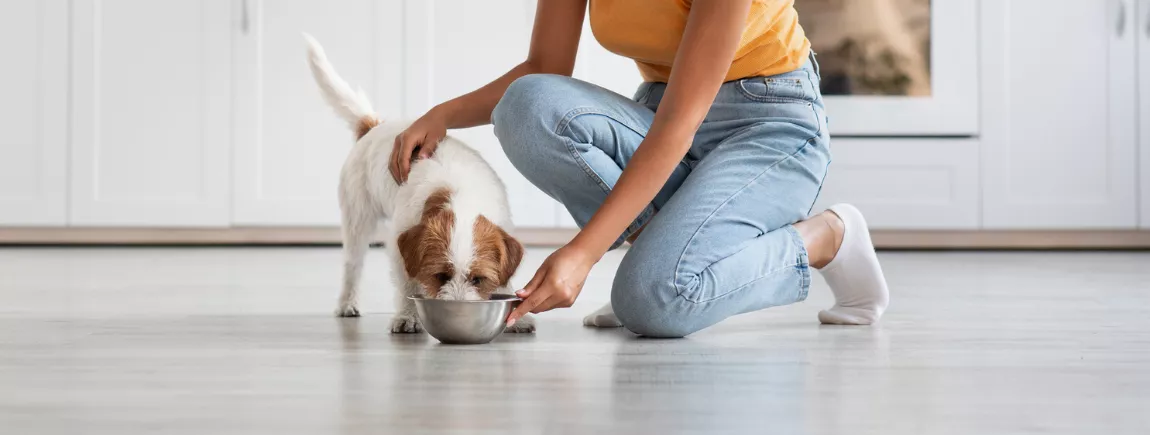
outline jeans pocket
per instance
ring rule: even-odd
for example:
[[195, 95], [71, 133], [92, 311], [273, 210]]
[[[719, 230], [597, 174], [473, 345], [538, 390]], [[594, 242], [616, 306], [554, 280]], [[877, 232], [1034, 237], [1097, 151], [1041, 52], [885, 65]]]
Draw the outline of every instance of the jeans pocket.
[[784, 74], [779, 76], [769, 77], [752, 77], [739, 80], [738, 85], [739, 90], [746, 98], [758, 102], [786, 103], [812, 105], [816, 99], [809, 81], [791, 74]]

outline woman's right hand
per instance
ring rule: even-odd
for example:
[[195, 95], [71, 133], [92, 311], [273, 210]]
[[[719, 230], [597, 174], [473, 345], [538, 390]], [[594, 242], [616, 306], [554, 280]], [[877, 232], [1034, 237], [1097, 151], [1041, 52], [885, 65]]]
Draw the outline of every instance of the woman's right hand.
[[413, 161], [431, 157], [439, 143], [446, 135], [446, 121], [436, 109], [432, 109], [417, 120], [396, 137], [390, 160], [389, 169], [396, 182], [402, 184], [407, 180]]

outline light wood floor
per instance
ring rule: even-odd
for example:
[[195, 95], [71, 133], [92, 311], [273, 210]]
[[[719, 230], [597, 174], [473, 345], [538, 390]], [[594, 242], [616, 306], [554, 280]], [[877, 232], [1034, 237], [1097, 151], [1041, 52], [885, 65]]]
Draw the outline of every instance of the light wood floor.
[[[832, 302], [824, 283], [817, 280], [806, 303], [740, 316], [683, 340], [641, 340], [622, 330], [593, 330], [580, 327], [579, 316], [605, 301], [616, 253], [595, 270], [576, 308], [542, 316], [536, 336], [505, 336], [490, 345], [465, 347], [440, 346], [425, 336], [389, 335], [386, 263], [378, 252], [369, 263], [363, 319], [332, 318], [340, 261], [336, 249], [192, 249], [0, 249], [0, 434], [241, 434], [590, 433], [955, 434], [1045, 433], [1118, 435], [1150, 433], [1150, 253], [886, 253], [882, 257], [892, 289], [893, 305], [884, 321], [876, 327], [819, 327], [814, 314]], [[532, 271], [548, 252], [532, 250], [523, 268]]]

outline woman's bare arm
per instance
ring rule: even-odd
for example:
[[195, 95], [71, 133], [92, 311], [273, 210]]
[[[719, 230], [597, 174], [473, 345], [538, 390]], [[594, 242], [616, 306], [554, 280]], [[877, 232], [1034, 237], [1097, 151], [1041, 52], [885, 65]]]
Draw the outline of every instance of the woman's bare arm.
[[604, 202], [588, 223], [570, 243], [549, 256], [524, 289], [516, 294], [525, 299], [507, 319], [511, 325], [528, 312], [540, 312], [573, 305], [593, 264], [597, 262], [619, 236], [657, 194], [690, 147], [693, 137], [709, 110], [732, 63], [750, 8], [751, 0], [694, 0], [682, 39], [676, 55], [668, 85], [649, 131]]
[[472, 92], [435, 106], [397, 137], [389, 165], [393, 176], [399, 183], [406, 180], [414, 153], [418, 148], [420, 157], [426, 157], [432, 154], [438, 141], [444, 137], [446, 129], [466, 128], [490, 123], [491, 113], [512, 81], [525, 75], [539, 73], [557, 74], [570, 76], [573, 70], [587, 4], [587, 0], [538, 0], [536, 13], [527, 59], [490, 83]]
[[587, 248], [596, 255], [602, 255], [660, 190], [676, 166], [689, 150], [693, 137], [713, 102], [734, 58], [750, 8], [751, 0], [695, 0], [692, 5], [664, 96], [649, 131], [601, 207], [572, 243]]
[[477, 90], [441, 104], [437, 109], [444, 110], [448, 128], [465, 128], [490, 123], [491, 113], [511, 82], [524, 75], [541, 73], [571, 76], [573, 70], [583, 23], [587, 0], [540, 0], [537, 7], [528, 56], [526, 60], [495, 80]]

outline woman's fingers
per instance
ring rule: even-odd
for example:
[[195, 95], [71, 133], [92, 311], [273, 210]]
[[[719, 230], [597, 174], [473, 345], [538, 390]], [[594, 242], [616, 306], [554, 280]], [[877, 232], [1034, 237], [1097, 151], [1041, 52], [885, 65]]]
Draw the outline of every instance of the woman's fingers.
[[540, 313], [548, 311], [562, 306], [562, 298], [555, 294], [553, 294], [545, 300], [534, 307], [530, 312], [533, 313]]
[[399, 155], [397, 156], [401, 179], [402, 179], [405, 183], [409, 175], [411, 154], [414, 149], [419, 146], [417, 139], [405, 135], [403, 146]]
[[418, 147], [418, 153], [417, 155], [419, 160], [430, 158], [433, 154], [437, 145], [437, 141], [433, 140], [429, 137], [425, 137], [420, 147]]
[[539, 286], [543, 281], [544, 277], [547, 275], [546, 271], [549, 263], [545, 261], [536, 272], [528, 283], [522, 289], [515, 292], [516, 296], [523, 298], [529, 297]]
[[[524, 299], [512, 313], [508, 316], [507, 325], [511, 326], [520, 318], [528, 313], [532, 312], [538, 305], [548, 299], [550, 289], [533, 286], [529, 283], [528, 287], [516, 294]], [[532, 283], [542, 282], [541, 276], [545, 275], [544, 271], [540, 270], [532, 280]], [[524, 291], [525, 294], [521, 295]]]
[[529, 313], [534, 311], [535, 307], [543, 301], [547, 296], [536, 292], [535, 297], [530, 297], [524, 300], [519, 305], [508, 317], [507, 322], [507, 326], [513, 326], [520, 318]]
[[400, 152], [402, 145], [401, 136], [397, 135], [395, 138], [392, 151], [389, 157], [388, 168], [394, 180], [398, 183], [400, 183], [400, 179], [398, 170], [398, 166], [396, 157]]
[[399, 164], [401, 177], [405, 182], [408, 177], [411, 163], [412, 153], [419, 144], [419, 139], [405, 138], [405, 141], [402, 153], [399, 157]]
[[402, 164], [405, 161], [404, 156], [409, 156], [411, 151], [408, 149], [412, 146], [406, 134], [401, 134], [396, 137], [391, 156], [389, 167], [393, 177], [397, 183], [401, 184], [406, 181], [407, 173]]

